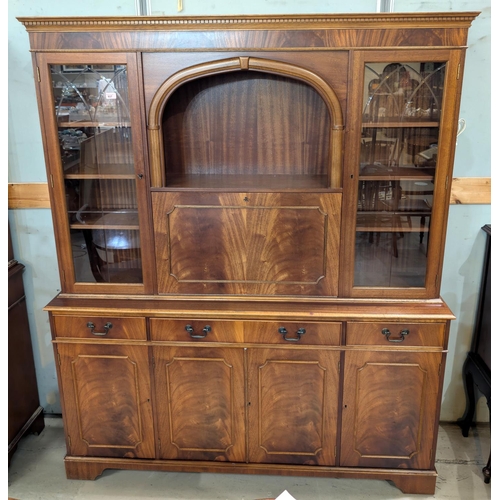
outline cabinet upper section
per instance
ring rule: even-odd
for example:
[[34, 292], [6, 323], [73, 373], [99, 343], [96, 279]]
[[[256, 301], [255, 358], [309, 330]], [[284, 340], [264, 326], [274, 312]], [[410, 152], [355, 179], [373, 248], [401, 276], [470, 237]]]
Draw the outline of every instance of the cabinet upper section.
[[451, 12], [447, 13], [209, 17], [138, 17], [19, 18], [29, 33], [38, 83], [37, 88], [49, 180], [63, 292], [169, 295], [396, 298], [438, 298], [468, 28], [478, 12]]

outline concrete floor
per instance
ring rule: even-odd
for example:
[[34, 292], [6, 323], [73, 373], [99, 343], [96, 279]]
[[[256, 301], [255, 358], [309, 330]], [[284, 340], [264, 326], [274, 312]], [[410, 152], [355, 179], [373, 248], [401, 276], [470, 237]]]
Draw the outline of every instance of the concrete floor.
[[134, 499], [191, 500], [254, 500], [279, 496], [285, 489], [297, 500], [348, 500], [435, 499], [478, 500], [491, 499], [491, 484], [484, 484], [482, 472], [490, 451], [490, 432], [487, 424], [472, 428], [468, 438], [463, 438], [459, 427], [452, 424], [440, 425], [436, 466], [439, 475], [435, 496], [405, 495], [388, 481], [265, 476], [199, 473], [180, 473], [107, 470], [95, 481], [66, 480], [64, 466], [65, 445], [61, 419], [47, 417], [45, 430], [38, 436], [27, 435], [20, 441], [11, 461], [8, 473], [8, 496], [18, 500], [123, 500]]

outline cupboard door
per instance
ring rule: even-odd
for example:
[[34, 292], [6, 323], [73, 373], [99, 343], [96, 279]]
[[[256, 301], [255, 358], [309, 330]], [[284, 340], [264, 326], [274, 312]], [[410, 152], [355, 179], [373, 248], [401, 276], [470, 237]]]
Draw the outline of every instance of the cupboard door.
[[319, 295], [336, 296], [338, 292], [338, 257], [340, 222], [341, 193], [290, 193], [152, 192], [159, 293], [212, 293], [279, 295]]
[[245, 418], [243, 350], [231, 348], [154, 347], [155, 376], [158, 435], [160, 442], [159, 459], [209, 460], [241, 462], [245, 461]]
[[428, 469], [433, 467], [433, 447], [437, 430], [440, 392], [439, 375], [443, 354], [438, 352], [430, 353], [347, 351], [345, 357], [342, 423], [341, 466]]
[[339, 383], [339, 352], [326, 350], [280, 349], [256, 349], [249, 349], [248, 379], [249, 462], [319, 465], [335, 465], [336, 436]]
[[356, 90], [351, 95], [358, 134], [346, 148], [352, 151], [352, 173], [347, 180], [346, 193], [356, 225], [345, 229], [351, 234], [344, 240], [349, 246], [345, 253], [352, 281], [347, 285], [346, 294], [356, 297], [431, 298], [438, 296], [449, 195], [449, 190], [458, 122], [456, 99], [461, 54], [443, 49], [428, 55], [417, 51], [389, 55], [384, 52], [357, 53], [353, 62], [353, 86]]
[[356, 271], [354, 277], [354, 286], [415, 287], [423, 287], [425, 283], [429, 227], [432, 213], [438, 143], [444, 87], [445, 63], [423, 62], [409, 62], [373, 63], [365, 63], [365, 85], [359, 173], [358, 206], [356, 221]]
[[60, 375], [62, 390], [64, 397], [64, 419], [70, 455], [140, 458], [154, 458], [155, 454], [148, 350], [147, 346], [130, 346], [67, 344], [58, 344], [57, 348], [60, 359]]
[[40, 68], [42, 103], [46, 134], [52, 206], [58, 208], [54, 212], [63, 289], [70, 292], [89, 292], [144, 293], [144, 283], [150, 281], [149, 270], [143, 268], [143, 261], [147, 262], [148, 206], [146, 200], [146, 180], [144, 168], [136, 57], [132, 54], [39, 54], [37, 62]]

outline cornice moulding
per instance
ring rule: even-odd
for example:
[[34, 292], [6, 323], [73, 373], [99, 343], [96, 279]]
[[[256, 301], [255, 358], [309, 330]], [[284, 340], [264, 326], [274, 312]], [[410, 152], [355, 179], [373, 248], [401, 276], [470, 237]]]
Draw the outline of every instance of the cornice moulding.
[[382, 24], [385, 28], [407, 26], [424, 28], [433, 27], [469, 27], [471, 23], [480, 13], [476, 12], [459, 12], [429, 13], [385, 13], [363, 14], [334, 14], [266, 16], [262, 15], [246, 16], [200, 16], [178, 17], [140, 16], [110, 17], [18, 17], [17, 19], [26, 27], [27, 31], [40, 31], [44, 32], [69, 30], [74, 31], [126, 30], [171, 30], [204, 28], [216, 29], [238, 29], [239, 27], [259, 29], [275, 29], [295, 27], [299, 29], [321, 28], [326, 29], [369, 28], [380, 29]]

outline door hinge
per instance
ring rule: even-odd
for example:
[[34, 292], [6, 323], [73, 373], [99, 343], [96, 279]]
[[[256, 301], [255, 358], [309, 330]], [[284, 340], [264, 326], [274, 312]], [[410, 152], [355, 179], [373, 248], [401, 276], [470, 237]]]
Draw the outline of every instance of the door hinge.
[[61, 357], [59, 352], [57, 353], [58, 359], [58, 364], [61, 365]]
[[52, 188], [54, 188], [54, 183], [53, 176], [54, 175], [50, 174], [50, 183]]
[[449, 176], [446, 176], [445, 187], [446, 191], [448, 191], [449, 183]]
[[461, 71], [461, 63], [459, 63], [457, 68], [457, 72], [456, 79], [458, 80], [460, 79]]
[[38, 82], [41, 82], [40, 71], [39, 67], [37, 65], [36, 69], [37, 77]]
[[67, 437], [68, 441], [68, 445], [71, 450], [72, 441], [71, 443], [71, 437], [69, 434]]
[[438, 370], [438, 376], [442, 375], [441, 374], [442, 363], [441, 365], [440, 363]]

